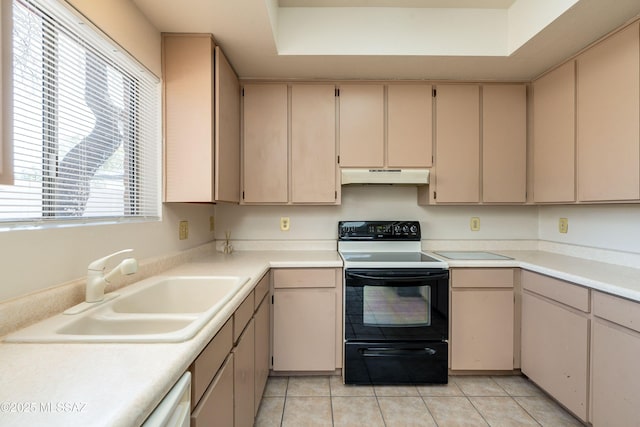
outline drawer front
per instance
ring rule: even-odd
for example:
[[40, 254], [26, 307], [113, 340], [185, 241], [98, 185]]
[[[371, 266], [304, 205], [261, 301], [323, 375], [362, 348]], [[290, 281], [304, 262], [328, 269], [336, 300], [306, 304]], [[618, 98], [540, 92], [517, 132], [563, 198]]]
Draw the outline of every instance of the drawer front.
[[254, 289], [254, 311], [257, 310], [264, 297], [268, 294], [269, 290], [269, 275], [267, 272], [261, 279], [258, 283]]
[[202, 400], [191, 414], [191, 427], [226, 426], [234, 426], [234, 383], [234, 357], [231, 353], [224, 365], [207, 390]]
[[253, 315], [254, 311], [254, 292], [252, 291], [234, 313], [233, 318], [233, 343], [237, 342], [244, 329], [249, 321]]
[[610, 321], [635, 331], [640, 332], [640, 303], [603, 293], [594, 291], [593, 295], [594, 309], [594, 315]]
[[233, 329], [231, 320], [228, 320], [222, 328], [194, 361], [189, 369], [192, 375], [192, 402], [191, 400], [192, 409], [196, 406], [218, 370], [231, 350], [233, 343], [232, 335]]
[[329, 288], [336, 287], [336, 269], [330, 268], [316, 268], [314, 269], [273, 269], [273, 276], [274, 288], [302, 288], [306, 287], [315, 288], [321, 288], [325, 287]]
[[512, 288], [514, 285], [514, 269], [510, 268], [458, 268], [451, 270], [451, 286], [455, 288]]
[[584, 312], [589, 312], [589, 289], [571, 284], [567, 282], [539, 274], [522, 270], [522, 288], [541, 295]]

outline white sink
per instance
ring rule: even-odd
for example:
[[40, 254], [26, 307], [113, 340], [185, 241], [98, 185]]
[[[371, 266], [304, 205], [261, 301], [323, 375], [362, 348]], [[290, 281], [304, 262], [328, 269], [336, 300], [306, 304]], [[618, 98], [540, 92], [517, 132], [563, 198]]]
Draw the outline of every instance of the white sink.
[[79, 314], [61, 314], [11, 334], [4, 339], [8, 342], [182, 342], [191, 338], [229, 302], [249, 279], [248, 277], [225, 276], [168, 276], [148, 279], [124, 289], [121, 295]]

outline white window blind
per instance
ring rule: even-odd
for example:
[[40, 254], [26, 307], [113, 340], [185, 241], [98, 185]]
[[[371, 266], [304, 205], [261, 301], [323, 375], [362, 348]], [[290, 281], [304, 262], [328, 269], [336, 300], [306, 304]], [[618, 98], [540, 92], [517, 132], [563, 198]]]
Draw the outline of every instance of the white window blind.
[[157, 79], [118, 47], [58, 1], [48, 0], [13, 0], [13, 130], [14, 186], [0, 186], [0, 222], [81, 222], [130, 218], [158, 218], [160, 214], [161, 167], [160, 110], [160, 85]]

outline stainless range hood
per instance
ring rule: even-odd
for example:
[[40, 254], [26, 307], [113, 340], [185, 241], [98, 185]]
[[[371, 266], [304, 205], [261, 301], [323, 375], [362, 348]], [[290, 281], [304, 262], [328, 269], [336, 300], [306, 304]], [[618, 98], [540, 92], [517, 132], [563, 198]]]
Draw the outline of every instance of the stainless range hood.
[[429, 169], [369, 169], [343, 168], [341, 171], [341, 185], [356, 184], [392, 184], [415, 185], [425, 185], [429, 183]]

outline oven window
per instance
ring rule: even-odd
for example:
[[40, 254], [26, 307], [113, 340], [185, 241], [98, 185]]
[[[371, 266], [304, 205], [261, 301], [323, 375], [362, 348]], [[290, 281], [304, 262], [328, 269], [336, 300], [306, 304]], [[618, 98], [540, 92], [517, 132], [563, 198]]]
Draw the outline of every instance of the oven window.
[[387, 286], [365, 286], [363, 290], [363, 322], [365, 326], [390, 327], [403, 327], [412, 326], [416, 327], [431, 326], [430, 304], [431, 286], [403, 286], [399, 287]]

